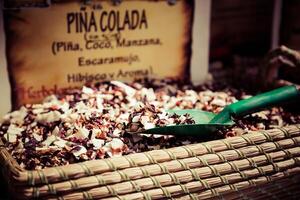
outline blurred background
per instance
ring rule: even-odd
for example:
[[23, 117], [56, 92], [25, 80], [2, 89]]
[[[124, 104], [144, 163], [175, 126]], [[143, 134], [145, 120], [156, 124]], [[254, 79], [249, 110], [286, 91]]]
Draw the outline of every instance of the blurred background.
[[[249, 77], [251, 83], [257, 81], [257, 74], [259, 74], [263, 59], [269, 51], [283, 45], [295, 50], [299, 49], [300, 45], [300, 22], [299, 17], [300, 1], [296, 0], [283, 1], [281, 0], [226, 0], [220, 1], [212, 0], [211, 11], [210, 43], [209, 70], [217, 81], [225, 76], [230, 77], [228, 81], [232, 81], [244, 86], [249, 84], [243, 82], [245, 77]], [[278, 53], [277, 57], [282, 56]], [[245, 75], [241, 78], [241, 74]]]

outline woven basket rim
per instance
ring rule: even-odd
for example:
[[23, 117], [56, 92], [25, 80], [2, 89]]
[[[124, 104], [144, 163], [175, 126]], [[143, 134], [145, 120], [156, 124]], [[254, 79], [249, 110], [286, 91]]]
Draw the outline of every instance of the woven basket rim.
[[[299, 133], [300, 129], [300, 124], [293, 124], [285, 127], [266, 130], [248, 131], [249, 134], [223, 139], [215, 140], [204, 142], [186, 145], [164, 149], [147, 151], [145, 152], [131, 154], [118, 157], [107, 158], [103, 159], [92, 160], [60, 166], [34, 170], [27, 170], [21, 167], [8, 151], [5, 147], [4, 143], [0, 139], [0, 163], [1, 161], [5, 171], [5, 176], [8, 176], [8, 180], [15, 184], [26, 185], [33, 185], [37, 184], [34, 179], [36, 178], [41, 179], [41, 173], [47, 173], [54, 170], [59, 171], [63, 174], [66, 171], [70, 171], [70, 169], [82, 169], [86, 172], [84, 176], [77, 176], [75, 171], [71, 179], [83, 177], [88, 176], [92, 176], [101, 173], [109, 171], [113, 171], [119, 169], [124, 169], [127, 167], [117, 167], [113, 165], [113, 161], [121, 159], [126, 160], [130, 163], [131, 157], [139, 157], [143, 155], [149, 162], [145, 164], [139, 164], [136, 166], [142, 166], [157, 162], [158, 161], [152, 160], [151, 162], [151, 154], [153, 154], [164, 151], [168, 155], [169, 159], [163, 161], [163, 162], [172, 160], [168, 152], [177, 150], [181, 148], [187, 151], [187, 155], [181, 158], [186, 158], [194, 155], [189, 155], [193, 152], [189, 152], [194, 146], [198, 145], [202, 145], [206, 148], [208, 153], [214, 153], [213, 149], [209, 149], [212, 144], [220, 142], [225, 142], [237, 139], [247, 140], [248, 144], [252, 142], [250, 138], [256, 134], [261, 135], [265, 138], [266, 141], [272, 141], [269, 135], [271, 133], [278, 130], [282, 131], [285, 135], [289, 133], [289, 129], [296, 129]], [[94, 164], [99, 165], [97, 164], [107, 165], [109, 170], [101, 172], [95, 172], [87, 167]], [[71, 177], [69, 175], [65, 176], [62, 174], [60, 176], [64, 178], [62, 180], [67, 180]], [[53, 182], [57, 182], [61, 181], [61, 180], [53, 181]]]

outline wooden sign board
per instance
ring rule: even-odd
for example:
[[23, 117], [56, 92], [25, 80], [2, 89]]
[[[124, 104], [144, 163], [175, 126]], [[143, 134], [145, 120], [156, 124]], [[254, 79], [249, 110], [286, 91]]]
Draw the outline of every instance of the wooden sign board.
[[112, 5], [111, 1], [90, 1], [88, 5], [78, 1], [65, 1], [53, 3], [47, 7], [30, 7], [19, 9], [6, 9], [4, 13], [5, 22], [7, 62], [12, 92], [13, 107], [18, 107], [26, 103], [40, 102], [43, 98], [49, 95], [62, 93], [67, 89], [81, 86], [88, 83], [110, 80], [120, 80], [129, 81], [135, 79], [147, 77], [162, 78], [169, 77], [185, 79], [190, 79], [190, 71], [191, 49], [194, 7], [194, 1], [186, 0], [179, 0], [173, 5], [168, 4], [167, 1], [128, 0], [117, 6]]

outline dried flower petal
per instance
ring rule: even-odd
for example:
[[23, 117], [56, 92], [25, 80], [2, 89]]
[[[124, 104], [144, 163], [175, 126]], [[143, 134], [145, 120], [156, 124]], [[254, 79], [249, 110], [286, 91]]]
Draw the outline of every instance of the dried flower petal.
[[75, 146], [71, 151], [75, 157], [79, 157], [81, 155], [86, 153], [87, 151], [87, 150], [84, 146], [78, 145], [79, 146]]
[[[65, 165], [86, 160], [100, 159], [156, 149], [166, 148], [200, 142], [202, 138], [188, 137], [176, 137], [168, 135], [131, 134], [127, 132], [141, 131], [157, 127], [184, 124], [192, 124], [196, 122], [188, 115], [170, 115], [165, 111], [172, 109], [199, 109], [216, 113], [221, 112], [224, 107], [240, 99], [250, 97], [242, 91], [227, 87], [219, 86], [215, 84], [209, 85], [203, 85], [195, 87], [172, 79], [157, 80], [151, 79], [145, 79], [128, 84], [117, 81], [99, 83], [92, 86], [68, 91], [63, 95], [51, 95], [39, 104], [26, 105], [11, 113], [6, 114], [0, 122], [0, 137], [6, 144], [8, 150], [21, 166], [28, 170], [41, 169], [48, 167]], [[235, 120], [236, 125], [227, 129], [219, 130], [217, 134], [223, 137], [230, 137], [243, 134], [248, 130], [268, 129], [289, 124], [300, 123], [300, 115], [293, 114], [285, 111], [279, 106]]]

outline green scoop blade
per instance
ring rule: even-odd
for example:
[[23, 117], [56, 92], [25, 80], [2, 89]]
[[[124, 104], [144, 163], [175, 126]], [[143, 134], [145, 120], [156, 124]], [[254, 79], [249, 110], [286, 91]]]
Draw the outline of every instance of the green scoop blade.
[[279, 105], [288, 101], [299, 99], [300, 93], [296, 87], [292, 85], [283, 87], [245, 99], [237, 102], [225, 107], [220, 113], [216, 115], [216, 114], [199, 110], [194, 109], [188, 110], [168, 110], [167, 113], [175, 113], [179, 115], [189, 114], [195, 122], [195, 124], [179, 125], [175, 125], [160, 127], [156, 127], [151, 129], [140, 131], [140, 133], [159, 134], [166, 135], [189, 136], [197, 136], [205, 138], [209, 138], [212, 137], [212, 133], [219, 129], [223, 127], [235, 125], [231, 119], [234, 117], [241, 117], [270, 107]]
[[155, 134], [167, 135], [186, 136], [199, 136], [203, 138], [208, 138], [212, 136], [211, 133], [216, 131], [221, 128], [225, 126], [230, 126], [234, 124], [234, 122], [233, 121], [229, 121], [225, 123], [219, 123], [209, 124], [209, 123], [216, 115], [216, 114], [195, 109], [188, 109], [186, 110], [167, 110], [167, 113], [180, 115], [189, 114], [191, 117], [195, 122], [195, 124], [179, 125], [173, 125], [169, 126], [157, 127], [150, 129], [142, 131], [140, 132], [142, 133]]

